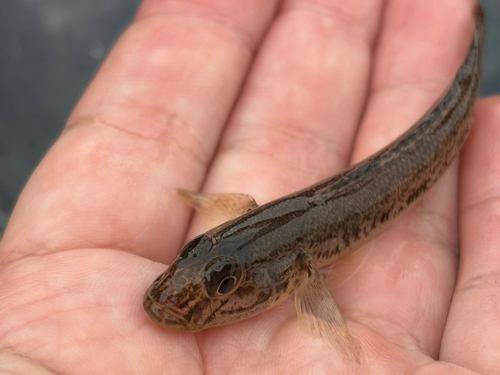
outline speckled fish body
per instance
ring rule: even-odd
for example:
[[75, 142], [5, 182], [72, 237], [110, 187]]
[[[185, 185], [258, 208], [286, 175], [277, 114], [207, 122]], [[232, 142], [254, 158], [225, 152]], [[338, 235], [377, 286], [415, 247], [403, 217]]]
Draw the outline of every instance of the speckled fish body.
[[[260, 206], [248, 205], [250, 211], [223, 224], [194, 239], [183, 248], [178, 258], [166, 272], [159, 276], [145, 294], [144, 306], [150, 317], [158, 324], [175, 329], [193, 331], [230, 323], [253, 316], [277, 304], [295, 292], [297, 311], [304, 316], [326, 323], [322, 329], [332, 329], [339, 335], [339, 327], [345, 324], [342, 317], [322, 316], [310, 295], [321, 293], [316, 298], [333, 299], [330, 315], [338, 308], [331, 293], [322, 289], [328, 286], [317, 270], [335, 262], [338, 257], [357, 246], [396, 217], [414, 202], [436, 182], [457, 155], [471, 127], [480, 80], [481, 58], [484, 31], [482, 11], [478, 6], [475, 12], [476, 28], [469, 51], [450, 88], [438, 103], [418, 122], [393, 142], [375, 154], [343, 172], [300, 191]], [[349, 335], [342, 330], [340, 336]], [[339, 338], [332, 339], [338, 344]]]

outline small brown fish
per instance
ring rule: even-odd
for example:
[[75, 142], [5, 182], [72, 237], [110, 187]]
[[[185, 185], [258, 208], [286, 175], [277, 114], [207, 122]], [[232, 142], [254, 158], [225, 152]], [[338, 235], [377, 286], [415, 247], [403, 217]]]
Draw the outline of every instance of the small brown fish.
[[300, 322], [312, 333], [320, 336], [349, 357], [359, 362], [361, 347], [351, 335], [333, 294], [319, 269], [331, 264], [400, 214], [436, 182], [459, 152], [471, 127], [481, 74], [481, 59], [484, 36], [483, 12], [478, 4], [474, 12], [476, 28], [470, 49], [449, 90], [435, 106], [404, 134], [380, 151], [343, 172], [300, 191], [260, 206], [250, 196], [235, 194], [201, 194], [179, 191], [180, 195], [191, 204], [209, 221], [230, 220], [191, 240], [181, 251], [176, 261], [156, 279], [144, 295], [144, 309], [153, 321], [162, 326], [183, 331], [197, 331], [246, 319], [272, 307], [294, 294], [296, 309]]

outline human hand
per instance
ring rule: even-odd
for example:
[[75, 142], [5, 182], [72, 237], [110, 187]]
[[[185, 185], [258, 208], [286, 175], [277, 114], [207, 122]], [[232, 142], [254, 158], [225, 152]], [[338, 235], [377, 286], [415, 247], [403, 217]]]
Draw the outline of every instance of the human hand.
[[[41, 368], [27, 370], [32, 358], [55, 373], [88, 374], [175, 374], [179, 373], [284, 374], [352, 373], [492, 374], [497, 370], [500, 329], [498, 279], [500, 264], [496, 243], [496, 198], [500, 185], [498, 180], [500, 137], [494, 126], [500, 119], [500, 99], [489, 99], [480, 104], [477, 120], [464, 151], [459, 181], [457, 162], [415, 207], [393, 224], [387, 231], [326, 273], [355, 337], [363, 347], [364, 367], [344, 362], [335, 350], [299, 330], [290, 300], [252, 319], [196, 334], [170, 331], [151, 323], [142, 309], [142, 294], [157, 275], [174, 259], [182, 244], [201, 228], [189, 226], [189, 211], [172, 191], [177, 188], [223, 192], [241, 192], [253, 195], [259, 204], [314, 183], [377, 151], [416, 121], [446, 89], [466, 53], [472, 33], [471, 1], [413, 2], [334, 1], [326, 2], [290, 1], [281, 3], [265, 0], [244, 3], [231, 1], [179, 2], [146, 0], [133, 24], [118, 43], [71, 116], [63, 134], [37, 168], [18, 201], [0, 247], [0, 373], [16, 362], [19, 373], [44, 374]], [[460, 243], [460, 268], [457, 275], [458, 239]]]

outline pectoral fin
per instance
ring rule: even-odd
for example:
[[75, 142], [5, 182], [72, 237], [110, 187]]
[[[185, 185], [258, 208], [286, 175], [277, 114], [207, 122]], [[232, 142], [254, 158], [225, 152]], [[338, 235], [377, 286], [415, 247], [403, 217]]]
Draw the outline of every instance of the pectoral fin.
[[347, 325], [337, 302], [330, 287], [317, 267], [311, 257], [308, 254], [309, 260], [309, 264], [310, 276], [305, 285], [295, 291], [295, 304], [299, 322], [308, 332], [314, 336], [320, 337], [339, 350], [345, 357], [358, 363], [361, 363], [361, 348], [358, 342], [350, 333]]
[[204, 222], [209, 226], [214, 227], [237, 217], [259, 206], [251, 196], [243, 194], [238, 194], [222, 193], [218, 194], [214, 193], [197, 193], [179, 189], [176, 192], [185, 202], [197, 211]]

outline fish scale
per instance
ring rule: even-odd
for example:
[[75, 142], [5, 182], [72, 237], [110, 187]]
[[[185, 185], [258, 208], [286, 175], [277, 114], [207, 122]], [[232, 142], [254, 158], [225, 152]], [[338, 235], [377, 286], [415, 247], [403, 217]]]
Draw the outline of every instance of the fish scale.
[[294, 294], [299, 321], [311, 334], [320, 336], [338, 349], [349, 358], [359, 362], [361, 354], [360, 346], [350, 333], [330, 288], [319, 270], [352, 251], [397, 217], [433, 186], [458, 154], [472, 125], [481, 72], [481, 59], [484, 40], [484, 21], [481, 7], [477, 4], [474, 13], [476, 27], [469, 51], [448, 91], [419, 121], [394, 141], [370, 157], [340, 173], [297, 192], [260, 206], [250, 196], [234, 194], [206, 194], [181, 191], [180, 195], [194, 206], [202, 214], [214, 209], [219, 214], [226, 214], [230, 220], [197, 237], [187, 244], [171, 267], [154, 282], [144, 295], [144, 308], [153, 321], [163, 326], [177, 330], [192, 331], [228, 324], [259, 314]]

